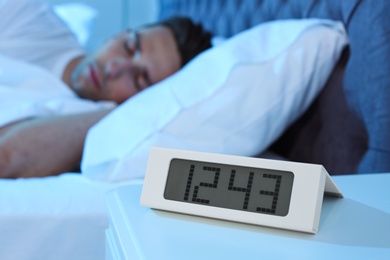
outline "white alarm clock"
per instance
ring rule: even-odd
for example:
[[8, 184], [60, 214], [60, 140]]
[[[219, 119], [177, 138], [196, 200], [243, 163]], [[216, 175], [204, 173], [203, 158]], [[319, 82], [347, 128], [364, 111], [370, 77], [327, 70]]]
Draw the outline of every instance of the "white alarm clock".
[[323, 166], [319, 165], [227, 155], [158, 148], [152, 148], [145, 177], [140, 204], [156, 209], [251, 224], [306, 232], [315, 234], [318, 228], [324, 192], [341, 198], [342, 194], [336, 186]]

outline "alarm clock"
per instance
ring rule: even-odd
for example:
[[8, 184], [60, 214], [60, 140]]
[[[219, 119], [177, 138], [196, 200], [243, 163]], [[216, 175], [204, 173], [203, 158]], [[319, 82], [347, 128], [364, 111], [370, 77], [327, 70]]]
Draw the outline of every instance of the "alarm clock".
[[316, 234], [318, 228], [324, 192], [331, 195], [342, 198], [342, 194], [322, 165], [298, 163], [286, 161], [200, 152], [189, 151], [152, 147], [150, 154], [141, 197], [141, 205], [156, 209], [244, 223], [305, 232]]

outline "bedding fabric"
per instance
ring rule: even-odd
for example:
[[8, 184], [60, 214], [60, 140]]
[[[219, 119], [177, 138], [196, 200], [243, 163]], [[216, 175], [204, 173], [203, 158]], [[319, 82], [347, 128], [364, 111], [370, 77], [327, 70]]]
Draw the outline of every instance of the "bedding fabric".
[[[91, 129], [88, 134], [84, 151], [82, 166], [82, 173], [93, 179], [116, 181], [144, 176], [149, 150], [153, 146], [251, 156], [255, 155], [262, 151], [270, 144], [307, 108], [323, 87], [348, 40], [343, 27], [340, 23], [324, 20], [312, 19], [310, 20], [288, 20], [263, 24], [246, 31], [201, 54], [180, 71], [166, 80], [142, 92], [123, 104]], [[253, 108], [260, 108], [260, 113], [253, 113]]]
[[16, 121], [28, 118], [55, 115], [61, 115], [91, 111], [116, 106], [111, 102], [94, 102], [78, 98], [60, 79], [65, 66], [71, 59], [84, 54], [84, 50], [76, 40], [65, 24], [53, 13], [48, 3], [38, 0], [0, 0], [0, 123], [0, 127]]
[[50, 6], [47, 2], [39, 0], [0, 0], [0, 54], [4, 54], [12, 58], [35, 64], [40, 66], [51, 72], [59, 78], [61, 77], [66, 65], [70, 61], [76, 57], [83, 55], [85, 52], [74, 36], [64, 22], [53, 13]]
[[38, 66], [14, 59], [0, 54], [0, 127], [4, 126], [10, 123], [32, 117], [41, 117], [55, 115], [62, 115], [92, 111], [115, 106], [114, 103], [105, 101], [97, 102], [78, 98], [65, 84], [49, 72]]
[[58, 260], [79, 259], [103, 260], [105, 255], [105, 231], [108, 227], [108, 220], [105, 205], [105, 192], [116, 187], [110, 184], [93, 182], [79, 174], [68, 173], [57, 177], [35, 178], [11, 180], [1, 179], [0, 185], [0, 259], [54, 259]]
[[82, 3], [66, 3], [62, 4], [59, 4], [53, 7], [54, 11], [67, 25], [74, 34], [78, 41], [82, 46], [86, 46], [90, 36], [92, 26], [94, 20], [98, 14], [98, 11], [86, 4]]

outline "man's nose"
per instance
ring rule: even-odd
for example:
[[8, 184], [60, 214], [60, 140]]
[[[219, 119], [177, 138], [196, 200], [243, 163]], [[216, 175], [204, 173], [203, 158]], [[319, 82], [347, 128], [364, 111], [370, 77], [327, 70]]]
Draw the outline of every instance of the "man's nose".
[[114, 78], [118, 77], [123, 73], [127, 71], [132, 71], [133, 66], [134, 66], [133, 62], [129, 59], [126, 59], [121, 57], [117, 57], [110, 60], [105, 64], [104, 69], [104, 75], [110, 78]]

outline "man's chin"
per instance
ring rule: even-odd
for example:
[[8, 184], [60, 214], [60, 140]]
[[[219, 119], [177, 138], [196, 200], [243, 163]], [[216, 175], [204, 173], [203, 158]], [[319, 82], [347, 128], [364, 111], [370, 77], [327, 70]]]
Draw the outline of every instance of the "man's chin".
[[72, 87], [73, 92], [79, 97], [83, 99], [91, 99], [87, 93], [85, 93], [84, 88], [79, 84], [72, 84], [71, 89]]

